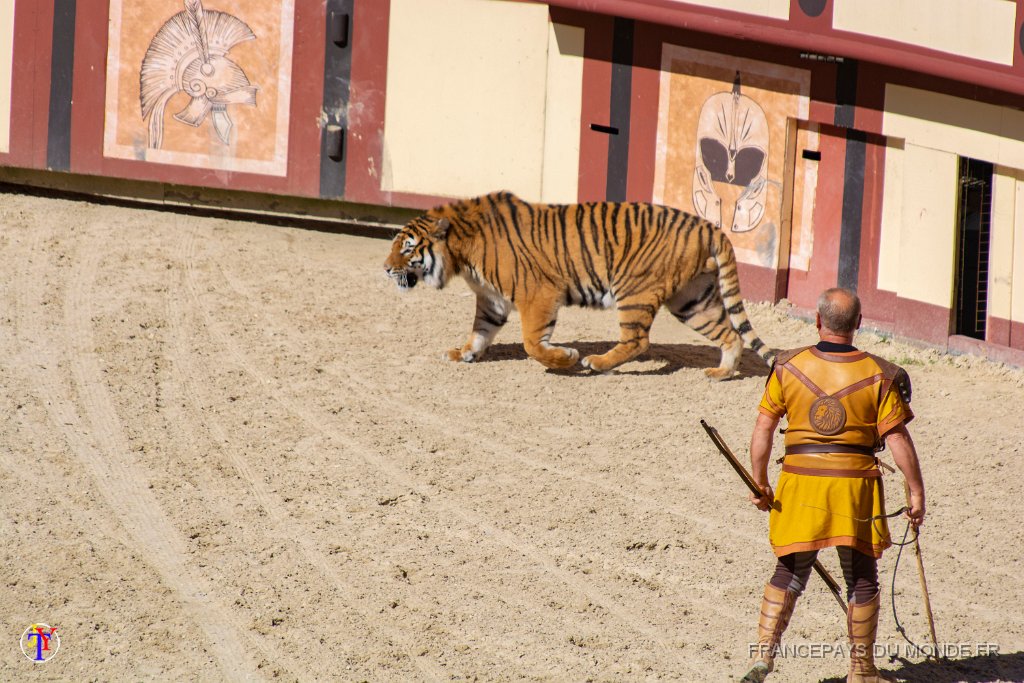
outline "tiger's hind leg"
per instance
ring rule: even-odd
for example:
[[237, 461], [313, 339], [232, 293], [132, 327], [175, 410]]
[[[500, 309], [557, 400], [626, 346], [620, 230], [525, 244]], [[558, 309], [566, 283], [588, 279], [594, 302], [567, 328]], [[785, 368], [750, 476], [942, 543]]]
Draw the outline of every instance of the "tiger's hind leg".
[[606, 372], [638, 356], [649, 348], [649, 332], [656, 314], [661, 305], [660, 297], [652, 293], [645, 293], [633, 296], [627, 296], [617, 301], [617, 307], [620, 331], [620, 342], [604, 354], [587, 356], [581, 361], [585, 367], [598, 372]]
[[536, 297], [526, 302], [518, 302], [518, 306], [522, 324], [525, 351], [533, 358], [547, 367], [555, 369], [567, 368], [575, 365], [579, 358], [579, 353], [576, 349], [551, 345], [550, 338], [556, 324], [559, 305], [554, 296], [551, 297]]
[[476, 294], [476, 310], [472, 332], [469, 339], [465, 345], [451, 349], [447, 353], [447, 358], [452, 361], [472, 362], [481, 358], [507, 320], [512, 304], [502, 297], [495, 295], [489, 296], [479, 290]]
[[712, 277], [704, 275], [697, 278], [672, 297], [668, 304], [668, 308], [675, 317], [708, 339], [718, 344], [722, 350], [719, 367], [705, 369], [705, 374], [710, 378], [716, 380], [726, 379], [734, 375], [738, 369], [743, 348], [743, 340], [733, 327], [718, 291], [717, 281]]

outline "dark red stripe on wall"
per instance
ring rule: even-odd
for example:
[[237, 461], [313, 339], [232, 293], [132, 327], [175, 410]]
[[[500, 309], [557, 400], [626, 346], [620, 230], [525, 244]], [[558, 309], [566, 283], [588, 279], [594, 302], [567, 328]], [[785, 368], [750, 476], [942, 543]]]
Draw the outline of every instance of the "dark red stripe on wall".
[[610, 97], [612, 77], [612, 67], [613, 21], [608, 17], [587, 14], [580, 17], [580, 24], [584, 29], [585, 35], [581, 114], [581, 127], [578, 196], [580, 202], [604, 200], [607, 195], [608, 183], [609, 149], [608, 135], [594, 130], [592, 124], [612, 126]]
[[642, 22], [635, 25], [634, 44], [635, 48], [631, 99], [629, 168], [626, 201], [652, 201], [656, 164], [657, 140], [663, 43], [662, 39], [663, 31]]
[[992, 316], [988, 317], [988, 337], [986, 341], [995, 344], [1012, 348], [1020, 351], [1024, 351], [1024, 322], [1012, 321]]
[[382, 170], [382, 154], [389, 31], [390, 0], [375, 0], [371, 2], [358, 2], [354, 8], [353, 27], [359, 27], [352, 35], [352, 58], [349, 106], [365, 113], [349, 122], [346, 159], [346, 198], [352, 201], [369, 203], [384, 202], [381, 197], [380, 182]]
[[323, 91], [323, 118], [321, 127], [319, 196], [326, 198], [340, 198], [345, 194], [345, 165], [344, 161], [348, 122], [348, 102], [349, 98], [352, 54], [351, 43], [351, 33], [356, 27], [352, 24], [354, 0], [328, 0], [326, 14], [324, 78]]
[[894, 331], [898, 336], [914, 338], [944, 347], [948, 344], [951, 327], [952, 311], [948, 308], [904, 298], [896, 297]]
[[55, 0], [52, 30], [52, 52], [50, 68], [50, 89], [46, 167], [53, 170], [65, 171], [70, 169], [71, 147], [71, 118], [75, 40], [76, 0]]
[[627, 193], [628, 165], [629, 148], [634, 36], [635, 27], [632, 20], [618, 18], [614, 19], [611, 77], [610, 112], [611, 128], [608, 141], [608, 169], [606, 191], [606, 196], [609, 201], [625, 201]]
[[820, 128], [818, 177], [813, 206], [813, 243], [808, 270], [790, 269], [787, 298], [798, 307], [809, 310], [815, 310], [817, 298], [823, 290], [836, 285], [838, 277], [837, 269], [841, 236], [843, 197], [845, 193], [844, 181], [846, 146], [846, 130], [823, 124]]
[[885, 156], [887, 152], [886, 138], [876, 135], [867, 135], [865, 148], [864, 197], [862, 216], [860, 265], [857, 292], [861, 300], [865, 319], [871, 319], [879, 329], [891, 330], [896, 296], [894, 292], [880, 290], [878, 286], [884, 182]]
[[[40, 139], [44, 151], [46, 134], [44, 121], [37, 127], [36, 107], [45, 107], [48, 96], [48, 78], [44, 75], [42, 88], [37, 83], [36, 69], [41, 68], [40, 62], [45, 58], [47, 70], [49, 65], [49, 50], [38, 56], [42, 50], [37, 39], [37, 22], [42, 23], [38, 16], [42, 10], [51, 11], [52, 7], [40, 7], [33, 3], [15, 3], [14, 12], [13, 43], [10, 100], [7, 104], [10, 112], [10, 123], [7, 153], [0, 153], [0, 166], [29, 167], [45, 163], [45, 158], [37, 162], [34, 155], [36, 137]], [[49, 20], [45, 25], [49, 28]]]

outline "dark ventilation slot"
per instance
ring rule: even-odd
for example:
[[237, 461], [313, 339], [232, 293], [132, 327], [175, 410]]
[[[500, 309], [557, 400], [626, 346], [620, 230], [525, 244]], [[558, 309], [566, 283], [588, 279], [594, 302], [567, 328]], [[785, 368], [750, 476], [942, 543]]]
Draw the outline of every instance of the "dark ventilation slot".
[[955, 298], [955, 334], [985, 340], [986, 332], [989, 276], [989, 256], [990, 250], [993, 164], [986, 162], [961, 157], [959, 165], [958, 223]]
[[821, 161], [821, 152], [817, 150], [806, 150], [806, 149], [802, 151], [802, 158], [808, 160], [817, 161]]
[[600, 124], [592, 123], [590, 126], [591, 130], [598, 132], [607, 134], [612, 135], [618, 135], [619, 131], [618, 127], [604, 125]]
[[344, 48], [348, 46], [349, 24], [349, 14], [337, 9], [332, 9], [328, 11], [327, 27], [328, 35], [331, 41], [339, 47]]

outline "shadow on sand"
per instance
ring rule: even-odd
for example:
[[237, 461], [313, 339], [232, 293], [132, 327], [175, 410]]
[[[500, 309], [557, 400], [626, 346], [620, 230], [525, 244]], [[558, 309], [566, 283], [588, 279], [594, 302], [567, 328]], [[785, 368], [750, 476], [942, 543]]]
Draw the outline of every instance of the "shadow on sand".
[[[650, 369], [632, 369], [628, 363], [613, 371], [618, 375], [668, 375], [683, 369], [701, 369], [717, 367], [720, 359], [719, 347], [691, 344], [651, 344], [648, 350], [633, 361], [651, 361], [662, 364], [658, 367]], [[481, 363], [498, 361], [525, 360], [530, 358], [521, 343], [498, 343], [491, 346], [483, 357], [477, 361]], [[750, 349], [744, 349], [736, 379], [769, 375], [769, 369], [762, 359]], [[577, 349], [582, 357], [606, 352], [614, 346], [614, 342], [564, 342], [559, 344]], [[566, 370], [547, 370], [554, 374], [587, 376], [593, 374], [579, 365]]]
[[[952, 660], [929, 660], [921, 662], [913, 662], [900, 658], [890, 661], [877, 660], [876, 663], [882, 671], [896, 677], [898, 681], [909, 683], [984, 683], [1024, 681], [1024, 652], [1015, 652], [1002, 654], [982, 655]], [[846, 676], [823, 679], [819, 683], [845, 683]]]

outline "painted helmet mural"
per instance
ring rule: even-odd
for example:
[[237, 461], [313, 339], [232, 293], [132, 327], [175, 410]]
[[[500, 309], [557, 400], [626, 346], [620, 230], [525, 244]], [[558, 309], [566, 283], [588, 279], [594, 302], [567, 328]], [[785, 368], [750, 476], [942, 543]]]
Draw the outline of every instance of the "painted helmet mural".
[[228, 145], [233, 125], [227, 110], [228, 104], [256, 106], [257, 86], [251, 84], [243, 69], [226, 55], [236, 44], [257, 38], [249, 26], [232, 15], [214, 10], [205, 10], [201, 0], [184, 0], [185, 9], [169, 19], [154, 36], [143, 59], [140, 75], [140, 101], [143, 119], [149, 118], [148, 147], [158, 149], [162, 146], [165, 108], [169, 100], [179, 92], [186, 92], [191, 98], [186, 107], [173, 116], [178, 121], [196, 128], [210, 115], [213, 127], [220, 141]]
[[693, 204], [698, 214], [720, 227], [722, 226], [722, 200], [715, 188], [714, 182], [721, 182], [745, 188], [736, 202], [731, 228], [732, 232], [747, 232], [757, 227], [764, 215], [767, 183], [767, 158], [769, 147], [769, 129], [764, 111], [755, 101], [740, 92], [740, 75], [737, 71], [731, 92], [716, 93], [706, 100], [700, 112], [698, 120], [696, 160], [693, 187]]

